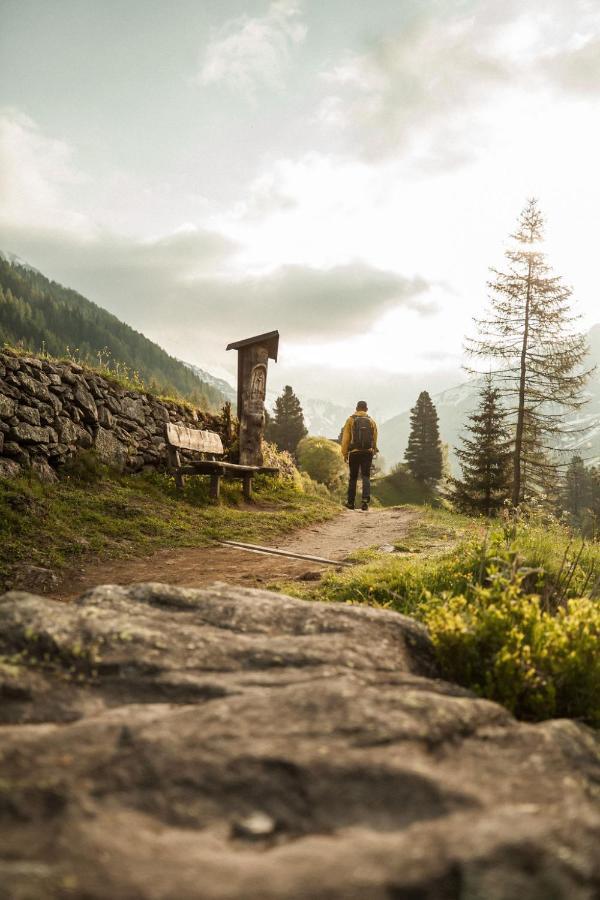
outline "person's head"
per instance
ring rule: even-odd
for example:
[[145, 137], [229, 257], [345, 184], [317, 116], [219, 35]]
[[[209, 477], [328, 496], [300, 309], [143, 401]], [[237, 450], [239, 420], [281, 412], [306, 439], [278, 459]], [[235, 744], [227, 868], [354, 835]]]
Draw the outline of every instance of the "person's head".
[[366, 401], [362, 400], [359, 400], [356, 406], [356, 411], [361, 411], [366, 412], [368, 408]]

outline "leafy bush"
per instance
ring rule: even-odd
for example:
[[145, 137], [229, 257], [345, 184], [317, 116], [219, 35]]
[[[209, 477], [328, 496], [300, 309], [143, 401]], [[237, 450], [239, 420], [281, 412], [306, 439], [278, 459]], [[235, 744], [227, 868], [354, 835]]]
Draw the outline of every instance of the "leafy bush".
[[600, 605], [590, 598], [569, 599], [555, 616], [542, 609], [537, 595], [523, 593], [522, 586], [529, 570], [518, 569], [508, 573], [499, 567], [490, 572], [488, 586], [475, 586], [468, 597], [462, 594], [434, 599], [423, 611], [423, 618], [430, 631], [444, 676], [471, 688], [481, 695], [503, 704], [518, 716], [533, 720], [555, 716], [580, 717], [594, 725], [600, 725]]
[[[339, 573], [328, 573], [313, 591], [316, 599], [366, 603], [394, 609], [423, 621], [430, 630], [443, 676], [503, 704], [521, 718], [536, 720], [554, 716], [576, 717], [598, 727], [600, 723], [600, 602], [596, 597], [599, 588], [600, 546], [577, 540], [554, 520], [541, 523], [535, 516], [528, 521], [499, 523], [483, 538], [465, 540], [451, 550], [437, 555], [417, 555], [414, 549], [409, 556], [386, 555]], [[436, 527], [425, 518], [422, 531], [431, 537]], [[447, 525], [448, 514], [428, 513]], [[415, 534], [407, 540], [415, 544]]]
[[302, 480], [294, 459], [288, 451], [283, 450], [279, 450], [275, 444], [263, 441], [262, 448], [264, 465], [276, 467], [279, 469], [279, 478], [285, 482], [290, 483], [298, 490], [302, 490]]
[[316, 437], [310, 436], [302, 439], [298, 445], [297, 454], [300, 466], [312, 479], [331, 488], [338, 487], [345, 473], [345, 465], [342, 457], [340, 445], [336, 442], [324, 437]]
[[436, 499], [435, 491], [428, 485], [417, 481], [410, 472], [407, 465], [401, 463], [394, 467], [390, 474], [374, 481], [372, 490], [373, 496], [379, 499], [384, 506], [390, 506], [408, 503], [421, 505], [431, 503]]

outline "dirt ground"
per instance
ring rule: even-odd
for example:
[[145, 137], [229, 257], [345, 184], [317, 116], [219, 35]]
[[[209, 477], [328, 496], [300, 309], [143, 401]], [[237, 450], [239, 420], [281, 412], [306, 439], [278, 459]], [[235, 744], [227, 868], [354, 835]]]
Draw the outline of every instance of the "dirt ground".
[[[217, 581], [254, 587], [285, 579], [314, 580], [331, 565], [256, 553], [220, 545], [159, 551], [148, 557], [135, 559], [104, 561], [89, 565], [74, 575], [54, 597], [64, 601], [76, 598], [89, 588], [101, 584], [115, 584], [126, 585], [139, 582], [160, 582], [189, 587], [198, 587]], [[272, 546], [296, 553], [319, 556], [342, 562], [353, 552], [365, 548], [392, 548], [393, 543], [404, 539], [417, 514], [413, 510], [391, 509], [371, 509], [367, 513], [345, 510], [334, 520], [302, 530], [284, 538]]]

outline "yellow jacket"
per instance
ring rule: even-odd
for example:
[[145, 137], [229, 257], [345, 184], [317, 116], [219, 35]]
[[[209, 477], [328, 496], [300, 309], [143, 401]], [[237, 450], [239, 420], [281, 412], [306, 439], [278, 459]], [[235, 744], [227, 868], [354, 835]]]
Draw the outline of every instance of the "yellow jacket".
[[[341, 448], [344, 459], [347, 460], [349, 453], [361, 451], [350, 450], [350, 446], [352, 439], [352, 428], [354, 416], [368, 416], [367, 412], [361, 410], [356, 412], [348, 418], [344, 426], [342, 436]], [[373, 426], [373, 451], [374, 453], [378, 452], [377, 447], [377, 442], [378, 430], [375, 422], [371, 417], [371, 421]]]

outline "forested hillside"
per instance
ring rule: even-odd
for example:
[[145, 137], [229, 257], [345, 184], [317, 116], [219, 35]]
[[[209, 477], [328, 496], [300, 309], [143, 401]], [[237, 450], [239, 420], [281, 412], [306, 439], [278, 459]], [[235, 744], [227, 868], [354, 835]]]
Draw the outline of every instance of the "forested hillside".
[[195, 402], [203, 408], [219, 407], [225, 398], [216, 387], [203, 381], [188, 367], [165, 352], [162, 348], [114, 316], [76, 292], [48, 279], [35, 269], [0, 254], [0, 344], [20, 345], [36, 353], [43, 351], [59, 358], [69, 353], [93, 365], [100, 363], [123, 367], [138, 374], [149, 388], [167, 394], [178, 394]]

